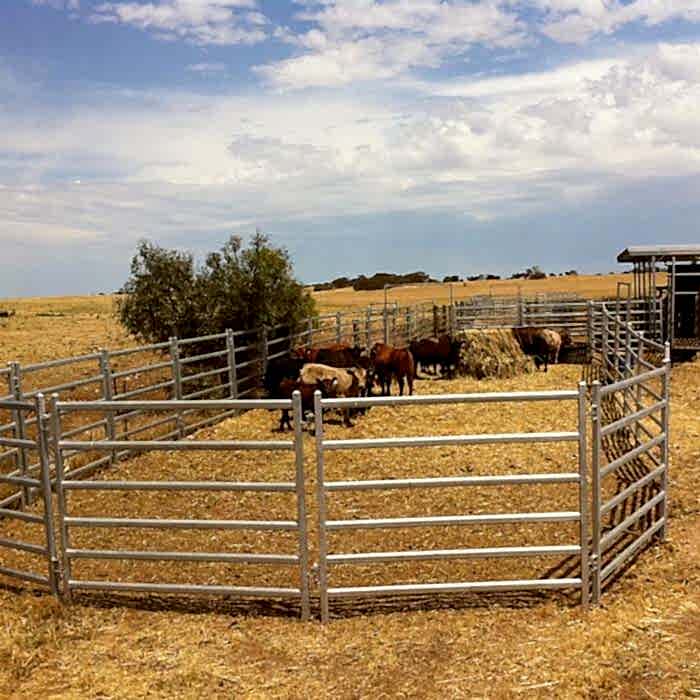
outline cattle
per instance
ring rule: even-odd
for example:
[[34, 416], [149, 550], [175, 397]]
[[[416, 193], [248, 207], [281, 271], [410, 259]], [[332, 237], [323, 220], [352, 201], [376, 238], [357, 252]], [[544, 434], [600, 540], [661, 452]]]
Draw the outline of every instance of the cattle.
[[[538, 369], [544, 364], [544, 371], [547, 372], [549, 362], [557, 364], [562, 344], [562, 335], [556, 331], [544, 328], [523, 327], [513, 329], [514, 336], [525, 354], [534, 357], [535, 363]], [[565, 338], [570, 339], [568, 332], [565, 332]]]
[[437, 365], [440, 365], [441, 373], [450, 375], [459, 363], [459, 354], [461, 346], [461, 342], [453, 339], [446, 333], [437, 338], [427, 338], [419, 340], [415, 340], [410, 343], [409, 349], [413, 355], [417, 374], [419, 364], [425, 372], [432, 365], [434, 373], [437, 373]]
[[[361, 368], [338, 368], [316, 363], [311, 363], [304, 366], [300, 375], [301, 382], [308, 385], [313, 385], [320, 381], [329, 382], [335, 396], [344, 397], [359, 397], [365, 394], [367, 382], [367, 372]], [[343, 411], [344, 425], [351, 428], [350, 411], [346, 407]]]
[[[321, 391], [322, 397], [336, 397], [335, 382], [329, 379], [319, 379], [313, 384], [305, 383], [300, 379], [283, 378], [278, 386], [274, 397], [281, 399], [291, 399], [295, 391], [299, 391], [301, 395], [302, 407], [302, 414], [314, 410], [314, 395], [317, 390]], [[279, 431], [282, 433], [287, 425], [290, 430], [293, 428], [289, 413], [289, 409], [282, 409], [280, 418]]]
[[391, 381], [395, 377], [399, 386], [399, 395], [403, 395], [404, 379], [408, 382], [409, 395], [413, 395], [413, 382], [415, 374], [415, 364], [413, 356], [409, 349], [397, 348], [381, 343], [376, 343], [372, 348], [370, 354], [370, 371], [372, 375], [368, 382], [368, 387], [371, 387], [372, 379], [376, 377], [381, 387], [382, 395], [390, 395]]
[[339, 343], [324, 347], [318, 347], [300, 348], [295, 351], [298, 357], [302, 358], [307, 362], [342, 368], [348, 367], [359, 366], [363, 364], [368, 364], [368, 360], [364, 363], [363, 349], [358, 346], [353, 347], [342, 343]]
[[303, 359], [293, 356], [291, 352], [289, 356], [284, 356], [270, 360], [265, 371], [264, 386], [269, 396], [274, 396], [277, 392], [282, 380], [286, 379], [297, 380], [305, 361]]

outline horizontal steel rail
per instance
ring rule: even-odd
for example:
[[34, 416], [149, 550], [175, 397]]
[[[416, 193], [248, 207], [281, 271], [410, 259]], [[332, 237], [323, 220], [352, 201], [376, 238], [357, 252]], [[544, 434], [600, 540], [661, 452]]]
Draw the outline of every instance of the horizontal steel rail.
[[32, 449], [37, 449], [37, 445], [35, 441], [29, 439], [9, 438], [0, 438], [0, 446], [10, 447], [14, 447]]
[[628, 378], [613, 384], [609, 384], [601, 386], [601, 395], [603, 396], [642, 384], [654, 378], [662, 377], [666, 372], [666, 367], [661, 367], [651, 371]]
[[301, 590], [291, 588], [226, 586], [222, 585], [153, 583], [92, 581], [72, 579], [68, 581], [71, 589], [156, 593], [165, 593], [197, 595], [217, 595], [250, 597], [291, 598], [301, 598]]
[[638, 538], [624, 549], [609, 563], [601, 570], [601, 581], [604, 581], [640, 549], [645, 545], [662, 529], [666, 522], [665, 517], [657, 521]]
[[265, 409], [292, 409], [292, 401], [288, 399], [280, 400], [261, 399], [244, 401], [229, 399], [219, 399], [217, 400], [191, 401], [165, 400], [141, 401], [88, 401], [76, 402], [58, 401], [56, 405], [61, 412], [125, 410], [167, 411], [191, 409], [202, 410], [234, 409], [242, 410]]
[[150, 561], [176, 561], [242, 564], [295, 565], [299, 563], [299, 557], [295, 555], [243, 553], [190, 552], [170, 551], [103, 550], [68, 548], [65, 553], [73, 559], [109, 560]]
[[601, 432], [602, 437], [605, 437], [624, 428], [634, 424], [648, 417], [651, 417], [653, 413], [658, 412], [665, 408], [666, 402], [662, 401], [636, 411], [602, 427]]
[[666, 468], [663, 464], [656, 468], [618, 493], [611, 499], [601, 504], [600, 512], [602, 517], [621, 504], [630, 496], [662, 476]]
[[125, 491], [213, 491], [248, 492], [286, 492], [293, 493], [296, 487], [294, 482], [242, 482], [198, 481], [194, 482], [182, 481], [122, 481], [102, 480], [98, 481], [78, 480], [63, 480], [63, 489], [72, 490]]
[[604, 552], [611, 547], [615, 542], [620, 534], [624, 532], [631, 526], [652, 510], [653, 508], [664, 500], [665, 496], [665, 491], [661, 491], [655, 497], [651, 499], [635, 511], [619, 524], [605, 534], [601, 539], [601, 548]]
[[495, 524], [531, 523], [538, 522], [571, 522], [580, 520], [580, 513], [573, 511], [555, 512], [508, 513], [496, 514], [442, 516], [385, 518], [374, 519], [326, 520], [325, 527], [330, 531], [361, 529], [392, 528], [401, 528]]
[[327, 556], [327, 562], [332, 565], [357, 564], [390, 563], [404, 561], [421, 561], [486, 558], [521, 557], [562, 556], [579, 554], [581, 548], [577, 545], [555, 545], [551, 546], [513, 547], [494, 547], [472, 548], [440, 550], [417, 550], [393, 552], [376, 552], [331, 554]]
[[86, 385], [95, 384], [102, 382], [103, 378], [101, 375], [96, 375], [90, 377], [61, 384], [38, 389], [33, 391], [23, 392], [23, 396], [29, 398], [33, 398], [41, 394], [48, 394], [76, 389]]
[[654, 437], [638, 446], [601, 468], [600, 473], [601, 480], [616, 470], [659, 446], [663, 444], [666, 439], [666, 433], [662, 433]]
[[382, 449], [387, 448], [414, 447], [431, 447], [447, 445], [469, 445], [492, 444], [524, 443], [571, 442], [578, 441], [578, 432], [547, 432], [545, 433], [514, 433], [432, 436], [422, 436], [398, 438], [383, 438], [332, 440], [324, 441], [324, 450]]
[[144, 373], [173, 367], [171, 360], [158, 363], [112, 372], [112, 378], [115, 379]]
[[25, 571], [21, 571], [10, 567], [0, 566], [0, 574], [10, 577], [19, 579], [34, 583], [38, 583], [44, 586], [49, 586], [49, 578], [45, 575], [43, 575]]
[[226, 530], [249, 530], [256, 531], [279, 530], [283, 531], [296, 530], [298, 526], [297, 521], [217, 520], [166, 519], [152, 518], [121, 518], [65, 516], [64, 520], [66, 524], [75, 527], [102, 528], [133, 528], [158, 529], [209, 530], [213, 529]]
[[60, 440], [59, 447], [63, 450], [88, 451], [106, 451], [119, 450], [144, 451], [204, 451], [235, 450], [246, 451], [250, 450], [289, 451], [294, 450], [294, 443], [290, 441], [221, 441], [211, 440], [187, 441], [175, 440], [125, 441], [113, 440], [91, 441], [70, 441]]
[[108, 353], [110, 358], [122, 357], [134, 354], [149, 352], [166, 349], [170, 346], [170, 341], [164, 341], [154, 344], [114, 350], [112, 350]]
[[91, 353], [68, 358], [64, 358], [37, 363], [21, 366], [21, 374], [25, 374], [52, 368], [52, 369], [71, 364], [76, 364], [91, 361], [97, 361], [100, 357], [100, 353]]
[[29, 523], [44, 523], [44, 517], [35, 514], [11, 509], [0, 508], [0, 517], [5, 517], [5, 518], [18, 520]]
[[174, 386], [174, 379], [166, 381], [124, 392], [114, 394], [113, 400], [119, 400], [128, 399], [162, 389], [168, 388]]
[[[29, 411], [34, 410], [34, 404], [30, 402], [13, 400], [11, 398], [7, 398], [0, 401], [0, 410], [25, 410]], [[8, 427], [7, 425], [2, 427]]]
[[0, 538], [0, 547], [18, 550], [38, 555], [47, 556], [47, 549], [45, 546], [16, 540], [9, 538]]
[[357, 481], [328, 481], [324, 483], [324, 489], [329, 492], [336, 491], [387, 490], [413, 488], [438, 488], [472, 486], [498, 486], [532, 484], [550, 484], [577, 483], [580, 478], [579, 473], [573, 473], [508, 475], [500, 476], [437, 477], [421, 478], [373, 480]]
[[204, 371], [200, 373], [188, 375], [184, 374], [182, 377], [182, 381], [183, 383], [205, 378], [208, 377], [225, 373], [229, 371], [228, 365], [224, 367], [218, 368], [211, 370]]
[[202, 336], [192, 338], [182, 339], [178, 339], [178, 344], [182, 346], [196, 344], [196, 343], [205, 342], [216, 340], [225, 340], [226, 336], [226, 332], [222, 333], [218, 333]]
[[562, 578], [558, 579], [535, 579], [450, 583], [402, 584], [397, 584], [381, 586], [346, 587], [328, 588], [329, 597], [340, 598], [385, 595], [390, 596], [412, 594], [435, 593], [495, 592], [546, 589], [581, 588], [581, 578]]
[[377, 396], [362, 398], [321, 398], [321, 404], [323, 408], [363, 407], [380, 406], [397, 406], [483, 403], [498, 402], [563, 401], [578, 399], [577, 391], [555, 390], [554, 391], [532, 392], [491, 392], [460, 394], [430, 394], [407, 396]]

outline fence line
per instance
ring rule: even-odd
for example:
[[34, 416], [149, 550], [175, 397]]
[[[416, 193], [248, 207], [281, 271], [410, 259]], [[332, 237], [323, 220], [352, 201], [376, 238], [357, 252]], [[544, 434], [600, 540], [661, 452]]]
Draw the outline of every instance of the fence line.
[[[359, 399], [323, 399], [319, 391], [315, 393], [316, 496], [318, 505], [319, 587], [322, 622], [329, 620], [331, 600], [341, 598], [448, 592], [522, 590], [571, 588], [580, 590], [582, 605], [588, 605], [588, 557], [586, 425], [586, 385], [581, 383], [577, 391], [504, 393], [498, 394], [405, 397], [382, 397]], [[323, 408], [346, 408], [375, 405], [400, 407], [442, 404], [477, 404], [481, 401], [517, 402], [522, 401], [577, 401], [577, 431], [483, 435], [473, 435], [337, 440], [325, 439], [322, 418]], [[338, 450], [430, 447], [445, 444], [455, 445], [558, 442], [573, 441], [578, 442], [577, 468], [569, 472], [510, 476], [455, 477], [348, 481], [327, 481], [325, 475], [326, 452]], [[579, 511], [473, 514], [387, 518], [329, 519], [327, 500], [332, 493], [397, 489], [455, 488], [484, 485], [529, 485], [543, 483], [572, 483], [578, 486]], [[417, 550], [409, 549], [387, 552], [329, 552], [327, 533], [337, 531], [373, 529], [427, 527], [443, 527], [537, 522], [575, 522], [579, 524], [578, 543], [552, 547], [542, 543], [532, 546]], [[403, 561], [562, 555], [574, 555], [580, 560], [580, 575], [576, 577], [515, 580], [458, 581], [404, 584], [390, 584], [338, 587], [329, 586], [329, 570], [332, 566]]]

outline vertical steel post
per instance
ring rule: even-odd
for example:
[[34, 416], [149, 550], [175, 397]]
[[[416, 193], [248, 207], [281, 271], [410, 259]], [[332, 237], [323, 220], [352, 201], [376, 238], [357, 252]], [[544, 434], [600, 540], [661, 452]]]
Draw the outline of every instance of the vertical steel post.
[[368, 350], [371, 346], [371, 323], [372, 311], [370, 305], [366, 311], [365, 323], [366, 339], [366, 346]]
[[[172, 368], [173, 388], [174, 400], [182, 400], [183, 395], [182, 384], [182, 368], [180, 360], [179, 346], [177, 337], [170, 337], [170, 351]], [[176, 420], [176, 427], [179, 439], [183, 437], [184, 433], [183, 417], [181, 411], [177, 411]]]
[[63, 487], [64, 471], [62, 448], [60, 446], [60, 439], [62, 431], [60, 413], [57, 405], [58, 395], [54, 393], [51, 398], [50, 409], [52, 434], [55, 462], [55, 490], [57, 498], [57, 504], [59, 527], [59, 535], [62, 569], [61, 575], [62, 583], [62, 593], [65, 599], [70, 602], [71, 596], [71, 562], [67, 551], [70, 547], [70, 540], [68, 527], [65, 521], [67, 514], [65, 491]]
[[313, 318], [310, 317], [307, 321], [306, 341], [305, 345], [310, 347], [313, 345], [314, 325]]
[[339, 310], [336, 314], [336, 341], [339, 345], [342, 341], [342, 315]]
[[657, 338], [657, 314], [656, 309], [657, 309], [656, 286], [656, 257], [653, 255], [651, 265], [651, 281], [652, 311], [652, 326], [651, 330], [652, 338]]
[[595, 352], [595, 345], [593, 309], [593, 302], [588, 300], [587, 305], [587, 335], [589, 350], [591, 357]]
[[227, 329], [226, 332], [227, 357], [228, 367], [228, 372], [230, 387], [229, 396], [234, 400], [238, 398], [238, 387], [236, 361], [235, 338], [234, 333], [232, 329]]
[[[108, 401], [113, 401], [113, 382], [110, 364], [109, 351], [103, 348], [100, 351], [99, 361], [102, 378], [103, 400]], [[105, 434], [107, 440], [112, 441], [116, 440], [116, 427], [115, 414], [112, 410], [105, 413]], [[110, 451], [110, 464], [113, 466], [116, 460], [116, 450]]]
[[388, 309], [386, 304], [383, 309], [383, 339], [384, 344], [388, 344], [389, 333], [388, 324]]
[[352, 342], [354, 347], [360, 347], [360, 321], [356, 319], [352, 319]]
[[589, 572], [589, 552], [588, 529], [589, 509], [588, 495], [587, 442], [586, 438], [587, 432], [586, 410], [587, 406], [587, 387], [585, 382], [579, 382], [578, 417], [579, 451], [578, 455], [579, 467], [579, 500], [580, 522], [580, 544], [581, 550], [580, 554], [581, 576], [581, 603], [584, 608], [588, 608], [590, 595]]
[[605, 380], [607, 383], [608, 373], [608, 364], [609, 360], [608, 357], [609, 353], [608, 336], [609, 335], [608, 328], [608, 322], [607, 311], [604, 303], [601, 308], [602, 310], [601, 317], [602, 321], [601, 338], [601, 357]]
[[318, 566], [321, 615], [322, 622], [326, 623], [329, 619], [329, 608], [327, 566], [326, 513], [326, 496], [324, 470], [323, 432], [323, 422], [321, 398], [321, 391], [315, 391], [314, 396], [315, 437], [317, 468], [316, 479], [318, 518], [318, 536], [319, 558]]
[[[10, 374], [10, 390], [15, 401], [23, 401], [23, 392], [21, 386], [21, 365], [17, 362], [9, 362]], [[27, 439], [26, 426], [25, 417], [23, 411], [19, 409], [13, 412], [15, 425], [14, 432], [16, 438], [22, 440]], [[27, 448], [19, 446], [17, 454], [17, 463], [20, 474], [23, 478], [28, 477], [28, 467]], [[23, 511], [26, 506], [32, 504], [32, 496], [31, 489], [25, 485], [22, 485], [20, 490], [21, 496], [21, 507]]]
[[35, 411], [37, 419], [37, 441], [39, 449], [40, 476], [43, 505], [43, 515], [46, 543], [49, 586], [52, 593], [57, 596], [60, 576], [59, 560], [57, 555], [53, 516], [53, 508], [51, 486], [49, 446], [50, 442], [50, 430], [44, 396], [40, 392], [35, 398]]
[[668, 517], [668, 481], [669, 459], [670, 425], [670, 398], [671, 360], [671, 353], [670, 342], [665, 342], [664, 363], [665, 372], [662, 379], [662, 385], [664, 405], [662, 412], [662, 422], [665, 435], [663, 446], [663, 453], [662, 457], [664, 465], [664, 469], [662, 479], [662, 489], [664, 492], [664, 497], [661, 503], [661, 509], [660, 516], [664, 518], [664, 523], [660, 531], [660, 540], [665, 541], [667, 535]]
[[[640, 331], [640, 338], [638, 346], [638, 360], [637, 373], [640, 374], [646, 371], [642, 363], [645, 361], [645, 335], [644, 331]], [[638, 384], [636, 388], [636, 410], [640, 410], [642, 407], [642, 385]], [[638, 420], [635, 424], [635, 435], [636, 443], [640, 445], [640, 423]]]
[[297, 516], [299, 543], [299, 568], [301, 599], [301, 618], [304, 622], [309, 619], [310, 613], [309, 584], [308, 555], [308, 536], [305, 499], [304, 451], [303, 438], [303, 417], [301, 395], [300, 391], [294, 391], [292, 397], [293, 421], [294, 431], [295, 465], [295, 477], [297, 508]]
[[266, 326], [263, 326], [261, 330], [261, 344], [262, 366], [262, 375], [264, 376], [266, 372], [268, 363], [269, 352], [268, 339], [268, 330]]
[[601, 451], [601, 386], [599, 381], [594, 381], [592, 388], [591, 411], [592, 437], [592, 535], [591, 561], [592, 601], [595, 605], [599, 602], [601, 593], [601, 582], [600, 578], [601, 568], [601, 500], [600, 465]]
[[670, 318], [668, 322], [668, 338], [672, 348], [674, 340], [676, 320], [675, 316], [676, 296], [676, 261], [675, 256], [672, 258], [671, 275], [670, 311]]

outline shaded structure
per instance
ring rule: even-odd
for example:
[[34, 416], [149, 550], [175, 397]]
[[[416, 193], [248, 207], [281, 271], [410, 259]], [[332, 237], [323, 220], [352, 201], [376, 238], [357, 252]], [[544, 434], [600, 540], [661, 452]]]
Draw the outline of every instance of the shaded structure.
[[[633, 263], [633, 282], [632, 297], [646, 300], [649, 316], [649, 326], [653, 336], [669, 342], [673, 351], [700, 350], [700, 244], [687, 245], [653, 245], [628, 247], [617, 256], [618, 263]], [[665, 284], [659, 284], [658, 272], [667, 272]]]

